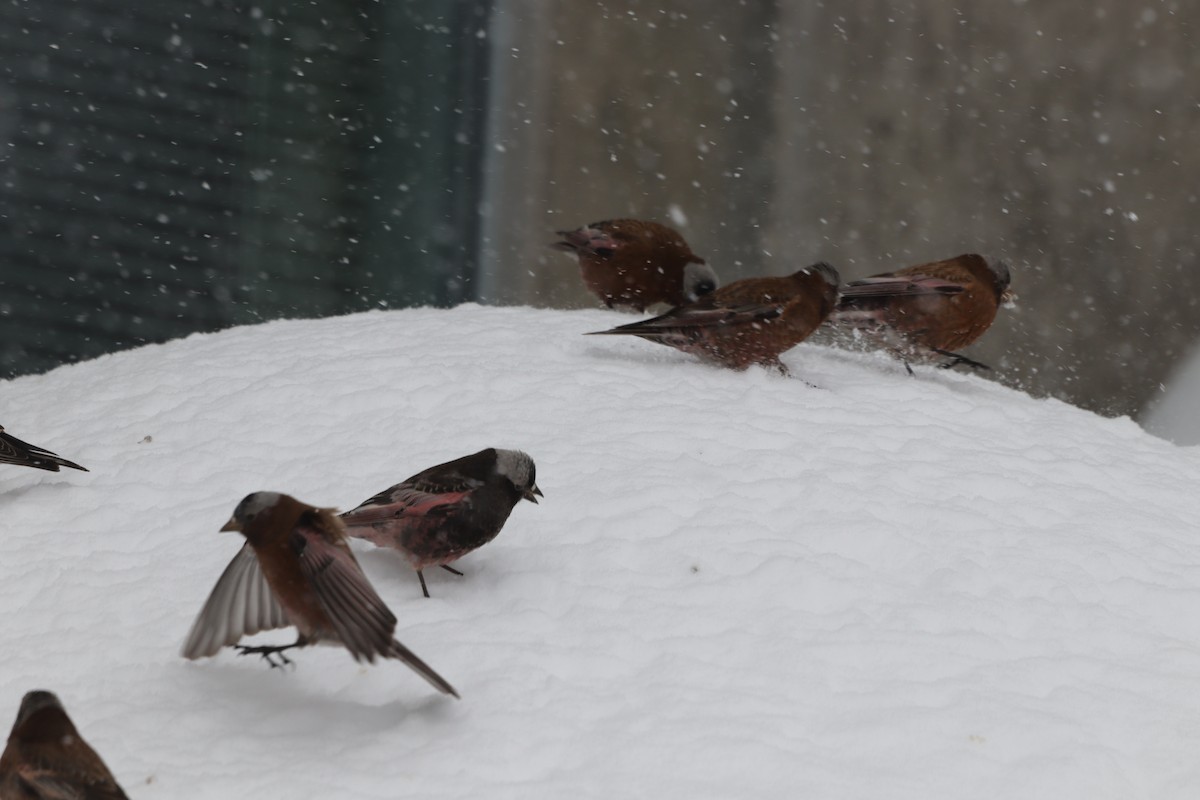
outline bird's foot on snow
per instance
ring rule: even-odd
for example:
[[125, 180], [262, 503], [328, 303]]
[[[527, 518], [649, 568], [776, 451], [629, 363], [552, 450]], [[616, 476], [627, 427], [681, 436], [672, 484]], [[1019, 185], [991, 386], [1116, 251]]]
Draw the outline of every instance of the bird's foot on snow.
[[235, 648], [239, 656], [252, 655], [259, 655], [273, 668], [279, 668], [295, 664], [283, 652], [298, 646], [298, 642], [290, 645], [274, 646], [254, 646], [236, 645]]

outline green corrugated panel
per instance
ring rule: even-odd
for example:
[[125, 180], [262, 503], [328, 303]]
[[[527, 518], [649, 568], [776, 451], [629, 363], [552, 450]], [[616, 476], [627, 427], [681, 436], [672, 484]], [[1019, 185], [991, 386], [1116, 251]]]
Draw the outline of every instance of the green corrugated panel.
[[453, 303], [469, 297], [475, 254], [486, 39], [488, 4], [434, 2], [348, 4], [341, 2], [238, 4], [224, 1], [152, 2], [26, 0], [0, 4], [0, 321], [0, 371], [10, 376], [132, 345], [273, 317], [327, 315], [382, 305]]

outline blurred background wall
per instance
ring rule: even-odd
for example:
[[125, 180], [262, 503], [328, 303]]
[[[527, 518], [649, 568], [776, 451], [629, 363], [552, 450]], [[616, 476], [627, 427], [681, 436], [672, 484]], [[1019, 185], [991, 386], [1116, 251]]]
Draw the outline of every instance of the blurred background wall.
[[[543, 3], [512, 1], [499, 6], [505, 39], [497, 43], [493, 72], [507, 87], [490, 116], [492, 149], [484, 268], [495, 272], [485, 288], [497, 300], [588, 303], [578, 286], [560, 280], [570, 261], [543, 248], [550, 230], [624, 214], [676, 220], [696, 251], [711, 260], [725, 280], [760, 273], [782, 273], [823, 258], [851, 278], [973, 250], [1006, 258], [1013, 268], [1019, 308], [1002, 312], [995, 326], [973, 350], [1005, 382], [1110, 414], [1138, 412], [1200, 333], [1197, 218], [1200, 160], [1200, 6], [1165, 2], [1012, 2], [949, 4], [937, 0], [743, 3], [722, 1]], [[533, 273], [509, 270], [517, 262]]]
[[1199, 336], [1196, 225], [1200, 179], [1200, 5], [1156, 0], [944, 2], [749, 0], [521, 0], [243, 5], [207, 0], [202, 18], [185, 5], [17, 0], [0, 19], [0, 126], [8, 148], [0, 156], [0, 221], [5, 225], [0, 274], [0, 365], [11, 375], [121, 346], [280, 315], [303, 316], [423, 303], [487, 302], [590, 307], [571, 260], [546, 248], [555, 230], [626, 214], [674, 223], [726, 281], [828, 259], [850, 278], [974, 250], [1009, 260], [1019, 301], [972, 350], [1004, 382], [1110, 414], [1140, 412]]

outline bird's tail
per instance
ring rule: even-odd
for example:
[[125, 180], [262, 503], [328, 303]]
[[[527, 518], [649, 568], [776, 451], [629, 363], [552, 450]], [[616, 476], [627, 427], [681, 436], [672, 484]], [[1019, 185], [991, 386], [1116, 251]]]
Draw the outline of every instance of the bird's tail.
[[409, 649], [399, 642], [393, 639], [389, 648], [383, 655], [389, 658], [393, 658], [403, 662], [420, 675], [441, 692], [455, 697], [460, 698], [454, 687], [450, 684]]
[[23, 441], [7, 433], [0, 426], [0, 461], [51, 471], [60, 471], [60, 467], [66, 467], [84, 471], [89, 470], [50, 451]]
[[830, 286], [838, 287], [840, 283], [840, 276], [837, 270], [833, 266], [826, 262], [822, 261], [811, 265], [803, 271], [807, 272], [819, 274]]

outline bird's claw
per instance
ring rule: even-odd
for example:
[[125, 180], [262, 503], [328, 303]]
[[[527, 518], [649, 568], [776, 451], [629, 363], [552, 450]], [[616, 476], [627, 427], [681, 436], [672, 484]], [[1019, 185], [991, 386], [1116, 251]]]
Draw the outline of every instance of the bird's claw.
[[938, 368], [945, 369], [953, 368], [961, 363], [973, 369], [982, 370], [989, 370], [992, 368], [987, 365], [960, 354], [940, 349], [936, 349], [934, 352], [952, 359], [950, 361], [940, 364]]
[[258, 655], [269, 664], [271, 668], [281, 668], [295, 664], [282, 652], [294, 645], [276, 646], [255, 646], [235, 645], [238, 656], [253, 655]]

